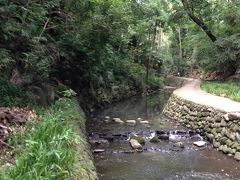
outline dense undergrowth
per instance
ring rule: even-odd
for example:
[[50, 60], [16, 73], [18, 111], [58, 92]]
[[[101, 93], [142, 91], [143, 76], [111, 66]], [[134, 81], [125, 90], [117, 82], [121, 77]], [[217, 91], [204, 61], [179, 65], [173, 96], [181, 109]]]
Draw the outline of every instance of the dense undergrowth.
[[17, 106], [23, 107], [27, 105], [31, 102], [30, 98], [27, 94], [22, 87], [19, 86], [9, 82], [6, 78], [2, 77], [0, 77], [0, 106], [6, 106], [10, 107]]
[[[81, 104], [88, 106], [83, 108], [88, 110], [96, 104], [113, 102], [111, 94], [127, 94], [131, 95], [137, 92], [142, 92], [147, 86], [152, 87], [161, 87], [161, 75], [155, 72], [162, 70], [162, 62], [159, 51], [152, 47], [152, 40], [156, 35], [155, 29], [157, 24], [159, 11], [158, 7], [152, 4], [140, 4], [134, 1], [112, 1], [82, 0], [72, 1], [62, 0], [40, 1], [19, 1], [4, 0], [0, 2], [0, 73], [6, 74], [6, 80], [14, 82], [27, 89], [33, 88], [42, 94], [48, 94], [41, 90], [43, 82], [56, 85], [63, 84], [68, 86], [78, 93]], [[149, 80], [146, 81], [147, 59], [151, 59], [149, 66], [150, 71]], [[16, 105], [13, 99], [8, 99], [9, 103]], [[5, 92], [0, 92], [1, 98], [4, 98]], [[162, 6], [166, 6], [165, 2]], [[13, 96], [17, 96], [16, 92]], [[42, 96], [38, 99], [43, 99]]]
[[3, 169], [1, 175], [0, 179], [15, 179], [13, 180], [32, 179], [95, 179], [94, 167], [88, 153], [88, 145], [86, 141], [84, 133], [85, 129], [85, 121], [83, 113], [79, 107], [77, 101], [63, 98], [57, 101], [50, 109], [43, 113], [42, 117], [38, 120], [28, 123], [26, 132], [24, 134], [18, 133], [13, 136], [9, 141], [10, 145], [14, 146], [14, 154], [16, 158], [15, 164], [9, 169]]
[[240, 87], [238, 82], [206, 82], [206, 81], [202, 83], [201, 88], [205, 91], [209, 93], [224, 97], [226, 97], [236, 101], [240, 101]]

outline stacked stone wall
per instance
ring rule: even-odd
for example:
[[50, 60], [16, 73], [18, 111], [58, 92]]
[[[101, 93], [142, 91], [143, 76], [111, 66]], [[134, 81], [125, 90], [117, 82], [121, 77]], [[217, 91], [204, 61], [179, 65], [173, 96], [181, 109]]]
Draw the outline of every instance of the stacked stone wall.
[[240, 112], [229, 113], [216, 109], [195, 103], [182, 98], [173, 93], [164, 109], [164, 114], [169, 117], [179, 122], [185, 126], [189, 128], [201, 131], [208, 139], [212, 143], [214, 147], [226, 154], [233, 156], [236, 160], [240, 160]]

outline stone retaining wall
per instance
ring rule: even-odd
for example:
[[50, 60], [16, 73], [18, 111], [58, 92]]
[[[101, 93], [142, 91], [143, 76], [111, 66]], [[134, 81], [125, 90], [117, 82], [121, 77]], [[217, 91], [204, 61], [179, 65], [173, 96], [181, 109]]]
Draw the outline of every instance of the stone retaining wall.
[[173, 93], [164, 109], [164, 114], [169, 117], [181, 123], [187, 127], [192, 129], [199, 130], [206, 135], [210, 142], [212, 142], [214, 147], [223, 152], [229, 155], [233, 155], [235, 159], [240, 161], [240, 113], [227, 113], [220, 110], [209, 107], [191, 102], [180, 97]]
[[181, 77], [169, 76], [165, 78], [166, 83], [169, 87], [170, 86], [174, 87], [179, 88], [191, 82], [192, 80], [192, 79]]

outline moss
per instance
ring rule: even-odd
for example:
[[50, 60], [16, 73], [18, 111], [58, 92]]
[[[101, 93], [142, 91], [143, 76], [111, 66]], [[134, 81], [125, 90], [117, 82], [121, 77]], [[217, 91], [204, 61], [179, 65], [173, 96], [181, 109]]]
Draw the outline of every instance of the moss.
[[85, 134], [85, 124], [86, 120], [85, 115], [83, 111], [79, 105], [78, 106], [77, 101], [74, 102], [76, 108], [75, 110], [79, 112], [79, 117], [77, 117], [72, 121], [71, 125], [74, 130], [79, 137], [80, 139], [80, 144], [74, 147], [76, 156], [76, 161], [74, 165], [74, 170], [73, 174], [74, 178], [72, 179], [81, 180], [87, 179], [89, 180], [93, 180], [97, 179], [97, 176], [95, 167], [93, 161], [92, 155], [90, 151], [90, 147], [87, 141]]

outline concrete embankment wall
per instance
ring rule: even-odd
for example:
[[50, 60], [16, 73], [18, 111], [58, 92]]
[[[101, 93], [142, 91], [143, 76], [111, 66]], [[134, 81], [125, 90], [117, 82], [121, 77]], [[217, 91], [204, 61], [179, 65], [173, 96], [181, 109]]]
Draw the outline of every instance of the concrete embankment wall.
[[75, 173], [75, 178], [72, 179], [87, 180], [96, 180], [98, 179], [95, 165], [94, 166], [94, 162], [91, 150], [90, 151], [90, 146], [87, 140], [86, 131], [86, 117], [84, 112], [80, 106], [79, 107], [76, 100], [75, 103], [77, 107], [78, 105], [78, 111], [79, 117], [74, 121], [70, 122], [76, 134], [78, 135], [81, 142], [76, 148], [75, 150], [76, 154], [76, 161], [75, 168], [76, 166]]
[[164, 114], [169, 117], [179, 122], [185, 126], [192, 129], [198, 129], [206, 135], [210, 142], [212, 142], [214, 147], [223, 152], [229, 155], [233, 155], [236, 160], [240, 160], [240, 112], [228, 112], [204, 105], [193, 102], [177, 95], [177, 93], [173, 93], [168, 102], [164, 110]]

